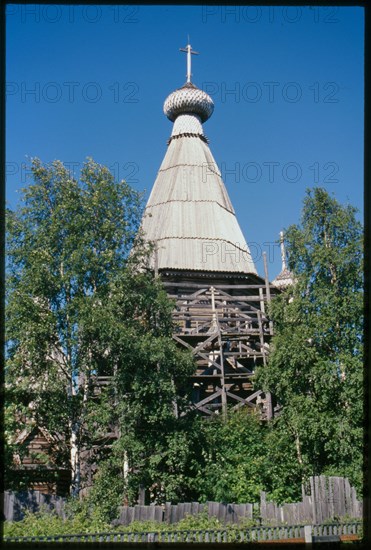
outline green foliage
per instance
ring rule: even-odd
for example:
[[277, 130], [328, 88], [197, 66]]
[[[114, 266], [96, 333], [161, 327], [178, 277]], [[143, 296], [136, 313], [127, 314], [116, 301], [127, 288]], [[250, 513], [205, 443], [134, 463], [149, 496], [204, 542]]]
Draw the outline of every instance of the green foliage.
[[226, 529], [229, 530], [246, 529], [255, 526], [260, 523], [255, 519], [243, 518], [239, 524], [228, 523], [224, 524], [215, 516], [209, 516], [207, 510], [194, 515], [186, 515], [183, 519], [176, 523], [168, 526], [170, 529], [177, 530], [222, 530]]
[[110, 490], [114, 510], [122, 501], [122, 486], [117, 482], [118, 471], [123, 475], [123, 466], [127, 463], [128, 474], [125, 480], [126, 496], [130, 503], [135, 503], [140, 485], [148, 488], [154, 486], [154, 499], [158, 502], [183, 500], [188, 492], [187, 484], [188, 470], [194, 451], [193, 441], [197, 440], [197, 432], [193, 432], [191, 428], [193, 417], [178, 418], [187, 409], [189, 401], [189, 377], [195, 370], [193, 357], [189, 352], [180, 350], [172, 339], [171, 313], [173, 306], [157, 280], [147, 273], [136, 274], [135, 279], [129, 271], [112, 285], [109, 304], [96, 313], [96, 319], [89, 324], [93, 339], [98, 340], [102, 350], [110, 348], [108, 359], [114, 369], [115, 407], [110, 409], [109, 424], [118, 426], [120, 436], [113, 445], [111, 456], [107, 462], [99, 464], [104, 475], [98, 474], [91, 498], [100, 498], [99, 494], [107, 484], [107, 478], [112, 479]]
[[54, 513], [46, 510], [40, 510], [39, 512], [33, 513], [26, 511], [24, 519], [17, 522], [4, 522], [4, 536], [53, 536], [57, 535], [102, 532], [107, 532], [112, 530], [111, 525], [103, 521], [99, 515], [91, 514], [84, 510], [76, 511], [74, 515], [68, 518], [64, 521]]
[[203, 530], [226, 530], [231, 531], [251, 527], [257, 523], [252, 520], [247, 520], [240, 525], [230, 524], [223, 525], [216, 517], [209, 517], [207, 511], [193, 516], [189, 515], [175, 524], [161, 523], [153, 521], [135, 521], [126, 526], [120, 525], [114, 527], [109, 523], [105, 522], [100, 514], [100, 510], [84, 502], [73, 500], [66, 506], [67, 516], [64, 521], [54, 513], [44, 509], [36, 513], [26, 512], [23, 520], [16, 522], [4, 522], [4, 536], [48, 536], [68, 534], [113, 532], [136, 533], [151, 532]]
[[99, 515], [104, 521], [109, 522], [118, 517], [119, 511], [119, 506], [123, 504], [123, 500], [124, 496], [127, 491], [127, 486], [125, 478], [123, 474], [123, 465], [119, 462], [113, 453], [109, 458], [98, 462], [98, 472], [95, 477], [93, 486], [88, 495], [83, 502], [84, 510], [93, 510], [97, 514], [99, 510]]
[[198, 481], [201, 499], [228, 502], [254, 502], [260, 499], [260, 491], [264, 489], [264, 480], [263, 476], [265, 459], [264, 438], [264, 428], [255, 414], [245, 409], [234, 412], [230, 411], [226, 421], [222, 418], [216, 418], [203, 424], [206, 441], [206, 445], [203, 450], [204, 462], [198, 473]]
[[[74, 445], [79, 446], [84, 438], [83, 425], [89, 393], [90, 380], [103, 361], [102, 351], [91, 338], [87, 326], [97, 308], [102, 308], [108, 299], [112, 280], [127, 268], [129, 251], [137, 233], [141, 210], [141, 197], [124, 182], [117, 183], [108, 169], [88, 159], [81, 172], [81, 181], [74, 180], [60, 161], [45, 166], [37, 159], [33, 159], [31, 167], [33, 182], [23, 190], [23, 199], [17, 211], [7, 211], [7, 362], [6, 373], [8, 410], [13, 418], [10, 430], [14, 434], [14, 426], [36, 424], [45, 428], [65, 443], [58, 447], [61, 456], [54, 455], [57, 463], [62, 464], [68, 460], [71, 439], [74, 434]], [[74, 484], [78, 484], [78, 464], [71, 464], [74, 471]]]
[[205, 441], [202, 452], [203, 461], [199, 463], [196, 480], [199, 488], [199, 497], [202, 501], [211, 500], [222, 502], [249, 503], [260, 502], [260, 496], [261, 490], [267, 492], [268, 498], [277, 502], [294, 502], [301, 498], [301, 483], [300, 470], [297, 465], [296, 460], [295, 448], [286, 431], [281, 429], [280, 425], [273, 424], [268, 425], [260, 420], [259, 415], [247, 409], [241, 409], [235, 412], [229, 411], [227, 419], [218, 418], [202, 423], [201, 428]]
[[272, 302], [271, 310], [275, 331], [268, 367], [258, 369], [256, 384], [272, 391], [283, 408], [275, 424], [275, 431], [287, 432], [296, 449], [296, 461], [303, 479], [310, 475], [324, 474], [346, 476], [361, 491], [362, 459], [362, 334], [363, 324], [362, 227], [355, 217], [355, 209], [349, 206], [342, 206], [322, 189], [308, 191], [304, 204], [301, 226], [290, 226], [286, 233], [289, 266], [297, 282]]
[[[73, 473], [73, 489], [77, 492], [79, 485], [78, 449], [90, 449], [100, 443], [101, 449], [95, 450], [101, 472], [97, 477], [97, 485], [107, 493], [106, 517], [113, 513], [109, 508], [113, 502], [122, 500], [124, 487], [134, 496], [138, 483], [149, 483], [159, 470], [153, 459], [162, 455], [171, 435], [160, 446], [155, 443], [174, 430], [174, 410], [182, 411], [187, 403], [185, 381], [194, 367], [190, 353], [179, 351], [172, 339], [171, 302], [157, 279], [146, 268], [150, 246], [144, 245], [138, 229], [142, 210], [141, 196], [124, 182], [116, 182], [108, 169], [88, 159], [82, 170], [80, 181], [74, 180], [60, 161], [45, 166], [37, 159], [32, 162], [33, 183], [23, 190], [23, 204], [14, 212], [8, 211], [7, 268], [7, 431], [10, 457], [15, 448], [11, 447], [17, 427], [36, 425], [44, 427], [59, 440], [53, 458], [58, 466], [70, 461]], [[106, 435], [114, 424], [120, 428], [121, 435], [107, 464], [102, 454]], [[92, 391], [96, 375], [113, 377], [114, 384], [95, 398]], [[124, 482], [123, 461], [129, 462], [129, 479]]]
[[16, 522], [4, 522], [4, 537], [29, 536], [49, 536], [75, 534], [89, 534], [107, 532], [133, 533], [186, 531], [219, 530], [228, 531], [228, 540], [232, 543], [237, 532], [242, 529], [247, 529], [256, 525], [256, 521], [247, 519], [239, 524], [222, 524], [215, 516], [209, 517], [207, 511], [194, 515], [188, 515], [180, 521], [173, 524], [151, 521], [135, 521], [126, 526], [120, 525], [114, 527], [102, 519], [100, 511], [81, 501], [72, 500], [66, 507], [67, 516], [64, 521], [54, 513], [43, 509], [39, 512], [35, 513], [26, 512], [23, 520]]
[[219, 521], [217, 517], [213, 516], [209, 517], [208, 513], [209, 512], [205, 511], [195, 515], [187, 515], [181, 520], [176, 524], [176, 529], [183, 530], [192, 530], [215, 529], [219, 529], [223, 528], [223, 524]]
[[[143, 486], [148, 489], [150, 502], [159, 504], [169, 501], [174, 503], [195, 500], [198, 495], [197, 480], [193, 474], [200, 466], [202, 443], [198, 426], [199, 420], [191, 417], [177, 419], [173, 416], [165, 419], [161, 418], [162, 407], [159, 406], [158, 425], [150, 423], [144, 416], [140, 425], [136, 425], [134, 419], [128, 413], [119, 411], [119, 422], [126, 423], [121, 429], [121, 435], [113, 445], [109, 459], [101, 461], [94, 485], [88, 498], [94, 505], [99, 505], [106, 514], [106, 518], [111, 520], [117, 516], [117, 507], [123, 504], [123, 494], [130, 504], [136, 504], [139, 488]], [[154, 399], [151, 419], [156, 413], [156, 403]], [[122, 475], [125, 465], [129, 470], [126, 476]], [[101, 504], [101, 494], [106, 494], [105, 502]]]
[[297, 460], [295, 445], [292, 436], [287, 430], [284, 424], [278, 419], [270, 423], [266, 426], [264, 442], [266, 451], [264, 465], [264, 489], [267, 493], [267, 498], [274, 501], [279, 504], [301, 501], [301, 470]]

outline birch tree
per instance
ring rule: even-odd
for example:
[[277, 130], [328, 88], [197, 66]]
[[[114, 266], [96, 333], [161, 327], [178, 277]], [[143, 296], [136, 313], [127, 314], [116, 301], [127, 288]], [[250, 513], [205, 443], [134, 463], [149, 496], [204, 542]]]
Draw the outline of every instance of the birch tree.
[[44, 427], [64, 441], [72, 472], [72, 493], [78, 493], [80, 482], [80, 450], [87, 407], [90, 402], [91, 381], [101, 367], [104, 351], [100, 346], [96, 333], [93, 339], [91, 325], [94, 311], [104, 308], [110, 299], [110, 286], [140, 255], [141, 247], [127, 260], [139, 227], [142, 205], [141, 196], [123, 181], [117, 183], [107, 168], [89, 160], [82, 166], [80, 182], [73, 177], [59, 160], [45, 166], [36, 158], [32, 163], [33, 182], [22, 191], [22, 202], [16, 210], [7, 212], [7, 361], [6, 374], [8, 418], [12, 418], [14, 427], [21, 428], [36, 424]]
[[362, 227], [356, 216], [356, 209], [349, 205], [343, 206], [322, 188], [307, 191], [300, 224], [290, 226], [285, 234], [290, 268], [297, 282], [273, 301], [271, 312], [275, 329], [268, 365], [257, 372], [257, 383], [274, 394], [283, 409], [276, 421], [278, 432], [289, 434], [296, 450], [296, 459], [303, 476], [324, 474], [347, 476], [360, 490], [362, 486], [363, 401], [363, 270]]

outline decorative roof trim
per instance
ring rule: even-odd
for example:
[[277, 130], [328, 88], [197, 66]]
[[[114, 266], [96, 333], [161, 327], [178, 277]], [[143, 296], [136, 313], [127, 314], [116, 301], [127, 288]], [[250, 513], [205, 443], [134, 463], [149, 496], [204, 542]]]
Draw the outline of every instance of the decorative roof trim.
[[166, 237], [161, 237], [151, 242], [165, 241], [170, 239], [179, 240], [184, 240], [203, 241], [201, 242], [210, 241], [212, 242], [219, 241], [227, 243], [231, 245], [242, 252], [247, 254], [251, 257], [251, 253], [249, 249], [247, 250], [242, 248], [231, 241], [223, 238], [217, 237], [201, 237], [197, 236], [195, 237], [191, 237], [183, 236], [183, 237], [167, 235]]
[[177, 139], [183, 137], [194, 137], [199, 138], [207, 144], [209, 143], [209, 141], [207, 137], [201, 134], [189, 133], [182, 133], [170, 137], [167, 141], [167, 145], [169, 145], [173, 139]]
[[167, 276], [171, 276], [178, 277], [186, 275], [184, 274], [189, 274], [193, 277], [198, 276], [202, 278], [209, 279], [215, 279], [216, 277], [233, 279], [231, 278], [240, 279], [244, 279], [253, 278], [257, 281], [265, 284], [265, 280], [254, 272], [249, 272], [215, 271], [207, 270], [203, 271], [198, 269], [176, 269], [163, 267], [159, 269], [159, 273]]

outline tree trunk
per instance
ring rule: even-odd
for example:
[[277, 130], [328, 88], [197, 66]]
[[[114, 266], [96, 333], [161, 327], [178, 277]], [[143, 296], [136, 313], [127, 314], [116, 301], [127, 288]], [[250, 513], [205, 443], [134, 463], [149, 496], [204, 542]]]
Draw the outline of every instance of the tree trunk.
[[78, 433], [79, 429], [76, 421], [70, 423], [71, 434], [70, 441], [70, 457], [72, 478], [71, 481], [71, 495], [76, 497], [79, 495], [80, 487], [80, 451], [78, 441]]
[[299, 435], [295, 430], [295, 442], [297, 454], [298, 461], [301, 466], [303, 465], [303, 463], [301, 451], [301, 447], [300, 442]]
[[303, 470], [303, 460], [301, 450], [301, 445], [300, 441], [299, 434], [296, 429], [294, 429], [295, 439], [295, 443], [297, 455], [298, 462], [301, 468], [301, 473], [302, 485], [305, 481], [305, 478]]

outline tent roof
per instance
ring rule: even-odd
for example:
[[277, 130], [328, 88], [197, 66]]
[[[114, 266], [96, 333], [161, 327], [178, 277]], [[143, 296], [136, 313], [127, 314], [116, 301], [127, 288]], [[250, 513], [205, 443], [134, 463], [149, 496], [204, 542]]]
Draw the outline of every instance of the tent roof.
[[195, 100], [190, 100], [188, 113], [182, 97], [182, 112], [176, 116], [169, 144], [146, 206], [142, 226], [146, 239], [156, 243], [157, 257], [156, 261], [158, 269], [177, 269], [226, 272], [249, 273], [257, 273], [248, 247], [240, 227], [219, 170], [204, 136], [200, 115], [193, 111]]

